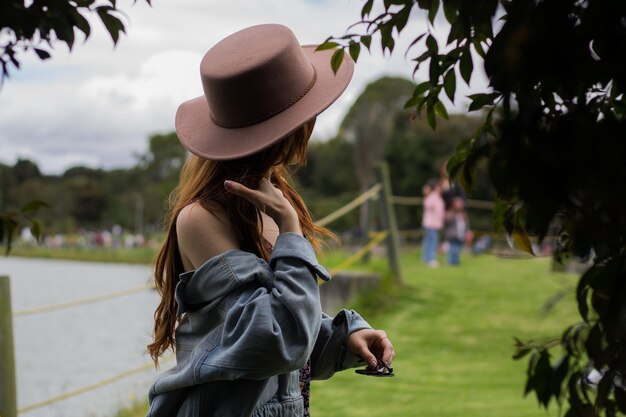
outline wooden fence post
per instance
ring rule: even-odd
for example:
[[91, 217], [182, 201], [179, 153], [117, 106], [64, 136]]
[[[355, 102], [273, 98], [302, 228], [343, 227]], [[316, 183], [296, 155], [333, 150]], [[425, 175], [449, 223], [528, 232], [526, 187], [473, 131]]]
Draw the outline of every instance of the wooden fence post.
[[386, 240], [387, 244], [389, 260], [394, 276], [396, 283], [403, 284], [403, 278], [400, 263], [400, 250], [399, 235], [394, 207], [392, 201], [392, 193], [390, 176], [388, 166], [386, 162], [380, 162], [378, 169], [379, 178], [382, 185], [380, 202], [382, 227], [389, 231], [389, 235]]
[[14, 355], [12, 321], [12, 315], [10, 291], [10, 280], [8, 276], [0, 276], [0, 417], [17, 417], [16, 389], [15, 366]]

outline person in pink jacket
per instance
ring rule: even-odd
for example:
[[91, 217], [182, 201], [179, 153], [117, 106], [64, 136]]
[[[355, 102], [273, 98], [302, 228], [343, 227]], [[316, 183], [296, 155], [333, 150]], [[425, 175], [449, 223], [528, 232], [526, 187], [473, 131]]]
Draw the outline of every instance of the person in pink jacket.
[[430, 267], [436, 267], [439, 265], [437, 259], [437, 251], [439, 240], [439, 234], [444, 225], [445, 215], [445, 204], [441, 194], [441, 189], [436, 180], [430, 180], [422, 189], [424, 197], [423, 204], [423, 214], [422, 225], [423, 229], [422, 252], [422, 258]]

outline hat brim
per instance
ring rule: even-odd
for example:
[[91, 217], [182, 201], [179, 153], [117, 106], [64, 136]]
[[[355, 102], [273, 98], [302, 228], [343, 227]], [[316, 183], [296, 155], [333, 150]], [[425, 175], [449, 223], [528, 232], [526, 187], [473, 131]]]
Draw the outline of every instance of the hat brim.
[[318, 115], [331, 105], [342, 93], [350, 82], [354, 69], [354, 62], [346, 55], [337, 73], [333, 73], [330, 62], [334, 50], [315, 51], [318, 45], [303, 45], [303, 50], [316, 70], [317, 78], [312, 88], [292, 106], [264, 121], [249, 126], [238, 128], [224, 128], [215, 124], [211, 118], [209, 105], [204, 95], [180, 104], [176, 115], [175, 126], [177, 135], [184, 147], [197, 156], [212, 160], [224, 160], [235, 159], [251, 155], [276, 143], [302, 125]]

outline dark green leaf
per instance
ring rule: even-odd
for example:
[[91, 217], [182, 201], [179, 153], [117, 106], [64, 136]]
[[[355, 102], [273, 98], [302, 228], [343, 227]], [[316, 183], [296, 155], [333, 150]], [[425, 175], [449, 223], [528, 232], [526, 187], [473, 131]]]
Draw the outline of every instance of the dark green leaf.
[[440, 76], [441, 76], [442, 72], [439, 60], [437, 55], [433, 56], [431, 59], [429, 67], [429, 77], [431, 82], [437, 84], [438, 84]]
[[454, 103], [456, 87], [456, 75], [453, 67], [445, 74], [444, 79], [444, 87], [446, 94], [450, 100]]
[[361, 18], [363, 19], [370, 14], [373, 6], [374, 1], [372, 0], [367, 0], [363, 7], [362, 6], [361, 14]]
[[437, 114], [445, 119], [449, 119], [449, 116], [447, 111], [445, 107], [441, 101], [437, 100], [434, 106], [434, 107], [436, 114]]
[[110, 13], [116, 11], [110, 6], [102, 6], [95, 8], [100, 18], [106, 29], [109, 33], [115, 45], [119, 39], [120, 33], [125, 33], [125, 28], [121, 20], [112, 14]]
[[544, 407], [548, 406], [552, 394], [549, 388], [549, 384], [548, 383], [552, 369], [550, 363], [549, 353], [545, 350], [540, 353], [539, 358], [533, 370], [531, 377], [534, 381], [534, 390], [538, 400]]
[[433, 24], [440, 6], [440, 0], [432, 0], [431, 4], [429, 9], [428, 16], [429, 21]]
[[432, 35], [428, 35], [427, 39], [426, 40], [426, 45], [431, 54], [437, 54], [438, 52], [438, 45], [436, 40]]
[[409, 108], [418, 107], [422, 104], [425, 99], [424, 93], [430, 89], [431, 85], [429, 81], [425, 81], [417, 85], [414, 89], [412, 97], [406, 102], [404, 108]]
[[63, 19], [54, 19], [54, 31], [58, 39], [66, 43], [66, 44], [71, 51], [72, 49], [75, 38], [73, 26], [71, 26], [68, 22]]
[[335, 42], [331, 41], [327, 41], [317, 46], [316, 51], [321, 51], [326, 50], [333, 49], [339, 46], [339, 44]]
[[369, 35], [363, 35], [365, 36], [361, 36], [360, 40], [363, 45], [369, 50], [370, 50], [371, 40], [371, 36]]
[[90, 35], [91, 29], [89, 23], [86, 18], [81, 15], [76, 9], [72, 9], [72, 15], [74, 18], [74, 23], [78, 29], [82, 31], [85, 36], [85, 41]]
[[494, 101], [501, 96], [499, 93], [491, 93], [487, 94], [483, 93], [478, 94], [474, 94], [467, 97], [472, 100], [469, 107], [469, 112], [478, 110], [488, 105], [493, 105]]
[[431, 85], [430, 81], [424, 81], [416, 86], [413, 92], [413, 96], [420, 96], [424, 93], [430, 89]]
[[357, 61], [360, 53], [360, 49], [361, 47], [359, 43], [351, 43], [349, 46], [349, 53], [352, 58], [355, 62]]
[[563, 383], [569, 371], [569, 363], [568, 356], [563, 356], [560, 360], [555, 366], [552, 372], [549, 383], [550, 383], [550, 390], [555, 399], [560, 402], [562, 390]]
[[31, 225], [30, 229], [33, 236], [38, 240], [40, 239], [41, 235], [41, 226], [39, 222], [33, 220], [31, 223]]
[[529, 254], [534, 255], [531, 242], [525, 230], [518, 226], [514, 230], [512, 236], [515, 243], [518, 248], [523, 251]]
[[397, 12], [393, 19], [393, 22], [396, 28], [398, 33], [399, 33], [403, 30], [407, 23], [414, 3], [410, 3], [405, 5], [402, 9]]
[[429, 125], [433, 130], [436, 129], [436, 121], [435, 108], [433, 103], [427, 103], [427, 107], [426, 111], [427, 121]]
[[588, 297], [590, 288], [589, 285], [589, 281], [591, 277], [595, 272], [594, 266], [587, 271], [583, 275], [578, 283], [576, 291], [576, 295], [579, 313], [585, 322], [588, 322], [589, 318], [588, 319], [589, 310]]
[[49, 207], [48, 203], [44, 201], [40, 200], [33, 200], [23, 205], [20, 210], [21, 213], [33, 213], [40, 209], [41, 208], [45, 207]]
[[473, 44], [474, 48], [478, 54], [481, 58], [485, 59], [486, 55], [486, 54], [483, 48], [481, 41], [477, 40], [474, 40]]
[[343, 61], [345, 53], [345, 49], [337, 49], [333, 54], [331, 58], [331, 67], [334, 73], [336, 74], [340, 67]]
[[457, 15], [457, 10], [453, 4], [452, 6], [450, 1], [445, 1], [443, 5], [444, 14], [446, 18], [446, 19], [452, 26], [456, 21], [458, 16]]
[[404, 108], [409, 108], [420, 107], [423, 103], [426, 98], [425, 96], [419, 96], [415, 97], [415, 96], [406, 101]]
[[465, 82], [469, 85], [470, 83], [471, 77], [473, 70], [473, 63], [471, 55], [467, 47], [460, 58], [460, 71], [461, 75]]
[[588, 354], [590, 358], [594, 361], [594, 365], [600, 370], [604, 365], [604, 355], [603, 355], [606, 344], [604, 338], [605, 340], [605, 334], [601, 327], [599, 323], [594, 324], [589, 333], [585, 342], [585, 346]]
[[523, 348], [517, 349], [512, 358], [512, 359], [517, 360], [518, 360], [524, 357], [529, 353], [531, 352], [531, 349], [527, 347], [525, 347]]
[[618, 408], [622, 413], [626, 414], [626, 390], [622, 387], [616, 385], [614, 388], [614, 395], [616, 404]]
[[43, 60], [49, 59], [51, 57], [50, 53], [42, 49], [37, 48], [33, 48], [33, 49], [40, 59]]
[[381, 47], [384, 52], [387, 48], [391, 54], [395, 45], [395, 42], [392, 35], [392, 26], [382, 26], [380, 30], [381, 40]]
[[612, 371], [607, 371], [602, 377], [598, 384], [595, 402], [595, 406], [597, 410], [603, 410], [605, 407], [607, 399], [613, 383], [614, 375]]
[[459, 171], [457, 175], [457, 179], [459, 183], [463, 189], [467, 194], [471, 194], [474, 182], [475, 173], [475, 169], [468, 164], [466, 159], [466, 162], [462, 166]]

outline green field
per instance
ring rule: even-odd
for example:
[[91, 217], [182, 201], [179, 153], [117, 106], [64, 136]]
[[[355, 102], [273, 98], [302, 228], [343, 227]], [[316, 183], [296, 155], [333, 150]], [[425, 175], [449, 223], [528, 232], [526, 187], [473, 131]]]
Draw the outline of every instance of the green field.
[[[549, 259], [516, 260], [496, 258], [488, 255], [477, 257], [464, 256], [461, 268], [443, 267], [432, 269], [420, 264], [417, 250], [410, 250], [403, 255], [403, 269], [406, 285], [398, 291], [387, 287], [379, 296], [369, 295], [352, 303], [362, 311], [366, 311], [372, 326], [386, 330], [397, 352], [394, 378], [377, 378], [358, 375], [350, 370], [339, 374], [327, 381], [314, 381], [312, 391], [312, 413], [314, 417], [356, 416], [501, 417], [558, 415], [555, 407], [548, 413], [539, 408], [534, 397], [523, 398], [526, 362], [512, 361], [513, 337], [539, 339], [559, 335], [565, 326], [577, 320], [573, 297], [567, 298], [547, 314], [542, 312], [543, 303], [556, 292], [574, 285], [577, 276], [551, 273]], [[145, 416], [145, 405], [141, 405], [132, 413], [127, 410], [120, 417]], [[338, 261], [338, 256], [329, 256], [324, 260], [331, 265]], [[376, 261], [373, 268], [380, 269], [382, 264]]]

